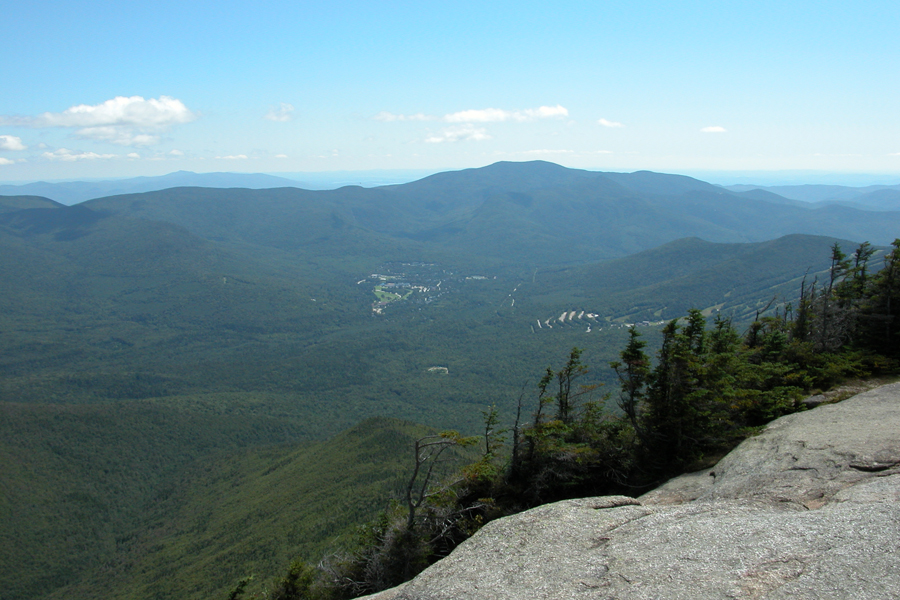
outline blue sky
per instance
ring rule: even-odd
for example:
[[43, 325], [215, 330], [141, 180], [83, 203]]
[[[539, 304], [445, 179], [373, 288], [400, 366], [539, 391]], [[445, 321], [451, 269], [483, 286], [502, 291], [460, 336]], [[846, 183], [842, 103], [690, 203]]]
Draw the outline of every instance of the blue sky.
[[704, 2], [478, 2], [263, 2], [52, 2], [5, 2], [4, 52], [0, 53], [0, 181], [155, 175], [176, 171], [306, 172], [381, 169], [452, 169], [483, 166], [500, 160], [549, 160], [572, 167], [624, 171], [643, 169], [671, 172], [804, 171], [900, 175], [900, 3], [881, 1]]

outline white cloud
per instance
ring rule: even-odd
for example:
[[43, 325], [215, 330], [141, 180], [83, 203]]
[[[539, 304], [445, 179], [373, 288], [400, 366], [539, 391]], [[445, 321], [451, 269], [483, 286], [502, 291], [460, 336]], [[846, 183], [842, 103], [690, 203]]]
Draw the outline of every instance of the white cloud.
[[109, 126], [95, 127], [83, 128], [76, 132], [76, 136], [81, 139], [89, 139], [109, 142], [119, 145], [143, 147], [157, 144], [160, 140], [160, 136], [144, 133], [137, 133], [133, 130], [125, 127]]
[[293, 118], [294, 106], [288, 103], [280, 103], [279, 107], [273, 107], [264, 115], [264, 119], [279, 122], [285, 122], [289, 121]]
[[25, 150], [27, 147], [24, 145], [19, 137], [8, 135], [0, 135], [0, 150], [17, 151]]
[[510, 121], [522, 122], [538, 119], [563, 117], [568, 116], [568, 111], [560, 105], [554, 107], [544, 106], [534, 109], [511, 111], [491, 108], [485, 109], [467, 110], [445, 115], [442, 120], [453, 123], [499, 122]]
[[568, 154], [572, 154], [575, 152], [573, 150], [569, 150], [559, 149], [555, 150], [551, 149], [538, 149], [534, 150], [523, 151], [518, 154], [531, 155], [551, 155]]
[[431, 121], [436, 120], [439, 118], [419, 113], [411, 115], [395, 114], [385, 111], [383, 111], [374, 116], [375, 120], [386, 122], [401, 121]]
[[620, 128], [625, 126], [620, 122], [611, 121], [604, 118], [598, 120], [599, 124], [605, 127], [612, 128]]
[[242, 155], [235, 155], [219, 156], [215, 157], [218, 159], [231, 160], [245, 160], [249, 158], [245, 155], [241, 154]]
[[527, 155], [531, 156], [540, 155], [571, 155], [584, 156], [598, 154], [613, 154], [613, 152], [608, 150], [582, 151], [578, 151], [566, 149], [532, 149], [534, 150], [529, 150], [509, 152], [501, 151], [494, 152], [495, 155]]
[[894, 153], [889, 153], [888, 156], [900, 156], [900, 152], [896, 152]]
[[38, 128], [75, 128], [77, 137], [103, 141], [126, 146], [144, 146], [156, 144], [160, 139], [158, 134], [175, 125], [191, 122], [198, 117], [179, 100], [168, 96], [146, 99], [139, 96], [126, 97], [119, 96], [97, 105], [77, 105], [58, 113], [46, 112], [34, 117], [22, 117], [0, 116], [0, 124]]
[[396, 114], [385, 111], [378, 113], [373, 119], [385, 122], [406, 121], [440, 121], [457, 124], [430, 135], [423, 140], [427, 143], [437, 143], [467, 141], [481, 141], [493, 139], [484, 128], [474, 126], [478, 123], [503, 122], [523, 122], [541, 119], [568, 117], [568, 110], [560, 105], [521, 110], [507, 110], [494, 108], [465, 110], [447, 114], [441, 117], [419, 113], [407, 115], [403, 114]]
[[0, 157], [0, 165], [9, 165], [14, 164], [15, 161], [6, 158]]
[[113, 154], [99, 154], [92, 152], [77, 152], [69, 150], [65, 148], [61, 148], [51, 152], [46, 152], [41, 155], [48, 160], [71, 162], [83, 160], [111, 159], [119, 157]]
[[494, 122], [499, 122], [513, 119], [514, 112], [498, 109], [489, 108], [479, 110], [475, 109], [462, 111], [443, 116], [444, 121], [453, 123]]
[[529, 109], [522, 111], [528, 118], [550, 118], [567, 117], [569, 113], [567, 109], [560, 105], [556, 105], [555, 107], [546, 106], [542, 106], [536, 109]]
[[724, 133], [728, 131], [725, 128], [720, 126], [707, 126], [709, 127], [704, 127], [700, 129], [701, 132], [708, 133]]
[[168, 155], [174, 157], [179, 157], [184, 156], [184, 152], [181, 151], [176, 149], [174, 149], [170, 151], [169, 150]]
[[128, 155], [125, 156], [130, 159], [139, 159], [141, 158], [139, 154], [134, 152], [126, 154]]
[[430, 136], [424, 140], [427, 143], [437, 143], [467, 141], [482, 141], [491, 139], [484, 128], [475, 127], [469, 123], [465, 125], [450, 127], [443, 130], [439, 133]]
[[98, 105], [80, 105], [74, 106], [60, 113], [44, 113], [33, 119], [35, 127], [78, 127], [123, 126], [149, 128], [164, 127], [193, 121], [197, 117], [179, 100], [164, 95], [157, 99], [151, 98], [147, 100], [139, 96], [127, 97], [119, 96]]
[[285, 159], [289, 157], [285, 154], [278, 154], [273, 158], [284, 159]]
[[493, 108], [481, 109], [471, 109], [447, 114], [441, 117], [419, 113], [410, 115], [396, 114], [385, 111], [378, 113], [373, 119], [386, 122], [401, 121], [442, 121], [450, 123], [472, 123], [503, 122], [507, 121], [522, 122], [540, 119], [564, 117], [568, 116], [568, 110], [559, 104], [555, 106], [543, 106], [533, 109], [517, 110], [513, 111]]

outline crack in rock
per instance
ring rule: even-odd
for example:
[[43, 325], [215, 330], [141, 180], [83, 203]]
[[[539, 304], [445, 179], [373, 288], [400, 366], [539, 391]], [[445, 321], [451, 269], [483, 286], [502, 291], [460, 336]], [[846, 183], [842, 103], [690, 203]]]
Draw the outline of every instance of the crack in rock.
[[895, 466], [900, 465], [900, 461], [897, 461], [889, 463], [884, 463], [872, 461], [861, 462], [851, 462], [848, 467], [865, 472], [876, 472], [885, 471]]

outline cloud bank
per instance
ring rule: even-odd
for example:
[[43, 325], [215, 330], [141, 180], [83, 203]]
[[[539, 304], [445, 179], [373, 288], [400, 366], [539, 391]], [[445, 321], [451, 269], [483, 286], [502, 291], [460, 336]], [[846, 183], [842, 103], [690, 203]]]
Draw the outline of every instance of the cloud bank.
[[41, 155], [47, 159], [53, 161], [73, 162], [85, 160], [111, 159], [119, 157], [114, 154], [99, 154], [92, 152], [82, 152], [72, 151], [65, 148], [61, 148], [51, 152], [46, 152]]
[[704, 127], [700, 129], [701, 132], [708, 133], [724, 133], [728, 131], [725, 128], [720, 126], [707, 126], [709, 127]]

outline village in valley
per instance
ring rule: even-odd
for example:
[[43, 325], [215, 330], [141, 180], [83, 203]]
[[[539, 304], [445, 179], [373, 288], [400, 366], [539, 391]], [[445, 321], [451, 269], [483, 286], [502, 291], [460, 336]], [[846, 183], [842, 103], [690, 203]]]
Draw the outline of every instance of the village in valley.
[[[371, 306], [373, 316], [386, 315], [385, 311], [400, 304], [425, 306], [448, 294], [460, 291], [466, 282], [485, 281], [498, 278], [478, 274], [461, 275], [449, 268], [436, 263], [410, 261], [385, 263], [377, 271], [358, 281], [358, 285], [372, 286], [373, 300]], [[560, 315], [553, 315], [544, 319], [535, 319], [530, 326], [533, 333], [584, 327], [584, 333], [599, 332], [605, 328], [613, 329], [660, 326], [666, 322], [645, 320], [633, 323], [625, 322], [587, 310], [563, 310]], [[515, 294], [521, 286], [517, 285], [508, 296], [510, 309], [515, 306]]]
[[416, 304], [429, 304], [449, 292], [456, 277], [454, 273], [435, 263], [413, 261], [386, 263], [376, 272], [357, 282], [360, 285], [372, 285], [375, 298], [372, 304], [373, 315], [383, 315], [386, 308], [396, 302], [407, 301]]

